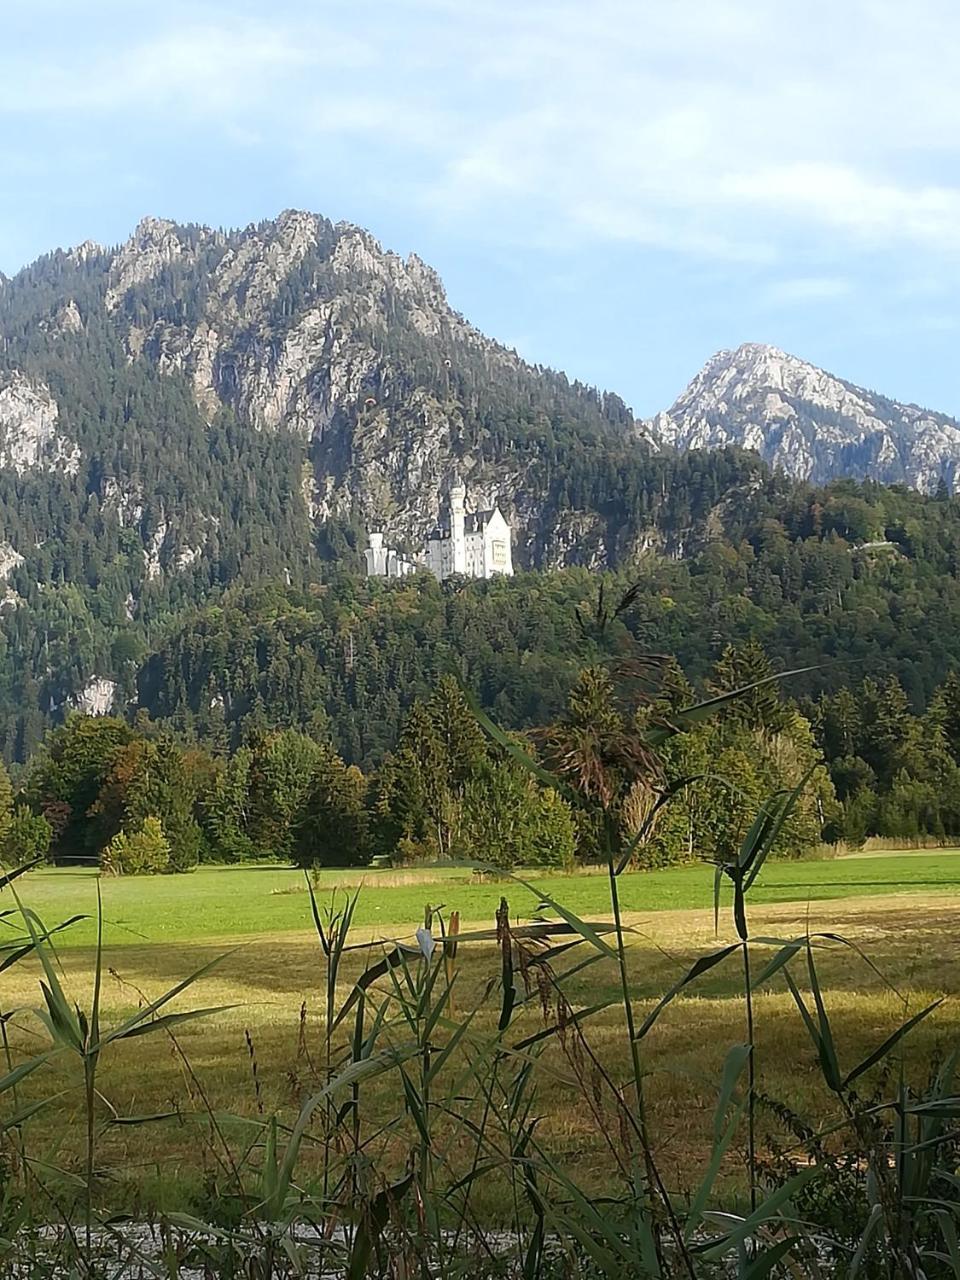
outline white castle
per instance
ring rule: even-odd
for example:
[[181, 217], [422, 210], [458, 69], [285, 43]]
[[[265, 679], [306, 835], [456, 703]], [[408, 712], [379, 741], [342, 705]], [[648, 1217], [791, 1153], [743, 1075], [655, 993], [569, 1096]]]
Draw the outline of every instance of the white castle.
[[455, 575], [477, 578], [489, 578], [497, 574], [512, 575], [512, 530], [498, 507], [474, 512], [466, 512], [466, 488], [458, 477], [450, 488], [448, 507], [431, 533], [418, 562], [406, 558], [395, 550], [384, 545], [382, 532], [371, 532], [368, 536], [369, 546], [365, 553], [367, 576], [398, 578], [413, 572], [422, 564], [441, 581]]

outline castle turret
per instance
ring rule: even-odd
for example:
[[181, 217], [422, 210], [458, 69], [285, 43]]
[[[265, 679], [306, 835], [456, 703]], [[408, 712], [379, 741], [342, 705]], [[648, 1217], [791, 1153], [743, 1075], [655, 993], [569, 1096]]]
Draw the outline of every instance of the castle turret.
[[365, 552], [367, 571], [367, 576], [386, 576], [387, 571], [386, 554], [383, 544], [383, 532], [369, 532], [368, 537], [369, 545]]
[[461, 478], [456, 476], [450, 490], [449, 498], [450, 504], [451, 571], [454, 574], [464, 574], [466, 570], [465, 510], [466, 489]]

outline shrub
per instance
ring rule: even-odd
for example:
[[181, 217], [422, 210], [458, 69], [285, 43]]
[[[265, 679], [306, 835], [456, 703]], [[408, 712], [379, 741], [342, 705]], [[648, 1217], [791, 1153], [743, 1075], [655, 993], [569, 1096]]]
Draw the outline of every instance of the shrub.
[[16, 809], [6, 828], [2, 844], [3, 860], [7, 866], [20, 866], [39, 858], [44, 858], [48, 855], [53, 833], [50, 823], [41, 815], [35, 814], [28, 806], [20, 805]]
[[178, 869], [171, 866], [171, 850], [158, 817], [146, 817], [138, 831], [118, 833], [102, 851], [100, 862], [102, 871], [113, 874], [155, 874]]

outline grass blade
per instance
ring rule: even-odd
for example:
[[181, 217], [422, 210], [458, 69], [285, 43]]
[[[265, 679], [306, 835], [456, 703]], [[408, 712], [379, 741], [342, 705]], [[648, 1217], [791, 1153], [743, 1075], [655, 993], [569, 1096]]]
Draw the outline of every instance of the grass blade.
[[222, 962], [230, 955], [234, 954], [235, 949], [215, 958], [178, 983], [163, 995], [142, 1008], [119, 1027], [109, 1033], [100, 1041], [92, 1046], [93, 1051], [99, 1050], [113, 1041], [129, 1037], [134, 1027], [147, 1021], [155, 1013]]
[[783, 1239], [773, 1246], [756, 1256], [742, 1273], [742, 1280], [765, 1280], [777, 1265], [799, 1241], [800, 1237], [792, 1236]]
[[857, 1066], [846, 1075], [843, 1080], [843, 1087], [847, 1087], [858, 1077], [882, 1060], [910, 1030], [923, 1020], [943, 1003], [942, 997], [931, 1004], [904, 1023], [893, 1033], [874, 1051]]
[[168, 1014], [145, 1023], [139, 1023], [128, 1030], [109, 1035], [104, 1043], [134, 1038], [162, 1030], [168, 1030], [189, 1021], [218, 1014], [239, 1007], [232, 1004]]
[[819, 669], [817, 665], [770, 675], [760, 680], [734, 690], [723, 693], [705, 701], [673, 713], [669, 724], [660, 725], [650, 728], [644, 735], [644, 741], [650, 746], [658, 746], [680, 733], [709, 718], [729, 703], [749, 692], [775, 682], [787, 679]]
[[635, 1037], [638, 1041], [650, 1030], [666, 1006], [683, 990], [694, 981], [735, 952], [740, 951], [740, 944], [731, 944], [697, 960], [682, 978], [671, 987], [660, 1000], [637, 1031]]
[[665, 790], [660, 794], [651, 811], [637, 832], [631, 840], [615, 869], [615, 874], [620, 875], [629, 865], [637, 848], [651, 831], [662, 808], [684, 788], [702, 779], [705, 775], [700, 774], [681, 778], [669, 784]]
[[458, 682], [472, 713], [480, 726], [491, 739], [543, 785], [558, 792], [573, 805], [580, 807], [585, 803], [583, 795], [568, 786], [557, 776], [539, 764], [527, 753], [484, 712], [475, 696], [458, 675]]
[[779, 793], [779, 803], [771, 810], [770, 819], [757, 845], [750, 853], [746, 862], [741, 859], [741, 867], [748, 872], [744, 884], [744, 892], [748, 891], [757, 877], [777, 838], [813, 774], [821, 766], [818, 760], [806, 772], [792, 791]]

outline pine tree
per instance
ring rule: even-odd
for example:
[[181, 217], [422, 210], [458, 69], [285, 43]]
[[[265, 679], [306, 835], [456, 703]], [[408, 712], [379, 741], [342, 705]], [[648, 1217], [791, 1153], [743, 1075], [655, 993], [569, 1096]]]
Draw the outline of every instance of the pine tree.
[[293, 829], [311, 784], [314, 771], [325, 757], [325, 749], [305, 735], [293, 730], [285, 730], [265, 735], [253, 744], [249, 775], [249, 803], [247, 833], [258, 851], [282, 859], [291, 857], [293, 844]]
[[896, 677], [890, 677], [879, 684], [873, 680], [863, 681], [861, 696], [861, 738], [858, 752], [873, 770], [883, 787], [888, 786], [903, 765], [905, 755], [910, 747], [918, 744], [918, 735], [905, 692]]
[[422, 702], [416, 702], [411, 709], [403, 729], [396, 752], [385, 762], [381, 775], [377, 808], [380, 847], [386, 851], [400, 844], [419, 856], [448, 855], [450, 851], [452, 810], [447, 778], [448, 756], [427, 708]]
[[960, 763], [960, 675], [955, 671], [951, 671], [932, 699], [930, 709], [930, 718], [942, 731], [948, 749], [955, 762]]
[[729, 724], [746, 726], [767, 733], [778, 733], [788, 724], [790, 713], [782, 699], [770, 660], [758, 642], [750, 640], [740, 645], [727, 645], [714, 667], [707, 685], [712, 693], [719, 694], [741, 689], [747, 691], [725, 705], [721, 713], [722, 719]]
[[368, 819], [366, 804], [366, 781], [356, 766], [347, 766], [333, 751], [327, 750], [315, 766], [294, 825], [292, 849], [294, 859], [301, 867], [346, 866], [362, 865], [369, 860]]
[[426, 711], [432, 725], [433, 735], [439, 745], [443, 761], [443, 769], [446, 787], [460, 795], [466, 780], [472, 776], [487, 756], [487, 748], [484, 736], [459, 685], [451, 676], [443, 676], [438, 682], [436, 690], [426, 704]]

